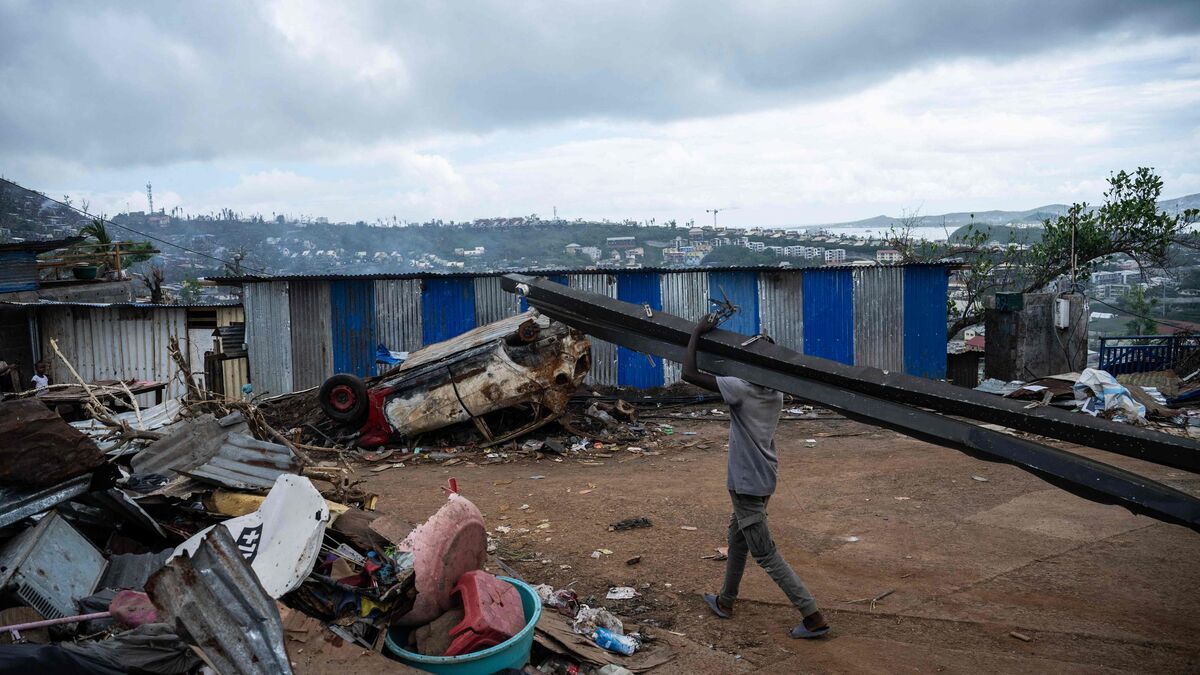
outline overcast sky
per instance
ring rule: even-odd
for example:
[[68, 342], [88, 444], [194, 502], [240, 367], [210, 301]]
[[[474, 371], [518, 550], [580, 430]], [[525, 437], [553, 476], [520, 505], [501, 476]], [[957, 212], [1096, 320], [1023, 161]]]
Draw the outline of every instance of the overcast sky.
[[723, 208], [722, 225], [783, 225], [852, 220], [885, 213], [1028, 208], [1047, 203], [1097, 200], [1110, 171], [1153, 165], [1164, 178], [1166, 198], [1200, 191], [1200, 2], [1082, 0], [875, 2], [523, 2], [519, 0], [432, 2], [73, 2], [0, 0], [0, 174], [30, 188], [90, 200], [96, 211], [144, 210], [146, 180], [154, 182], [156, 205], [200, 214], [226, 207], [249, 213], [327, 216], [335, 220], [452, 219], [558, 213], [567, 218], [710, 220], [704, 209]]

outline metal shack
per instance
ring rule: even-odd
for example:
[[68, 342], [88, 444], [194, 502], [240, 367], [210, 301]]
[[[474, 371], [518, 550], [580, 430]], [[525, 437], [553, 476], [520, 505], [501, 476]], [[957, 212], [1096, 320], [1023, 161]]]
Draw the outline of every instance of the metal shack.
[[[727, 297], [742, 310], [725, 328], [747, 334], [766, 332], [780, 344], [814, 356], [934, 378], [945, 377], [948, 265], [906, 265], [861, 267], [572, 270], [523, 272], [687, 318], [697, 318], [709, 310], [709, 298]], [[522, 299], [501, 289], [499, 274], [444, 274], [246, 276], [213, 278], [219, 284], [242, 285], [251, 381], [257, 394], [278, 394], [315, 387], [336, 372], [373, 375], [377, 345], [408, 352], [456, 336], [475, 327], [524, 311]], [[594, 339], [591, 383], [648, 388], [678, 381], [680, 366]]]
[[[163, 398], [176, 398], [186, 394], [186, 386], [168, 352], [169, 339], [175, 338], [188, 357], [189, 365], [201, 386], [225, 392], [236, 399], [248, 376], [245, 357], [223, 365], [220, 383], [206, 381], [205, 354], [213, 352], [217, 330], [244, 322], [242, 306], [238, 304], [182, 305], [157, 305], [146, 303], [100, 303], [42, 301], [28, 303], [0, 301], [7, 323], [18, 329], [5, 334], [20, 335], [11, 346], [23, 348], [23, 374], [37, 359], [46, 359], [51, 364], [51, 381], [58, 384], [73, 383], [73, 376], [55, 356], [49, 340], [54, 339], [60, 351], [86, 381], [135, 379], [169, 382]], [[138, 396], [139, 405], [148, 406], [154, 403], [153, 395]]]

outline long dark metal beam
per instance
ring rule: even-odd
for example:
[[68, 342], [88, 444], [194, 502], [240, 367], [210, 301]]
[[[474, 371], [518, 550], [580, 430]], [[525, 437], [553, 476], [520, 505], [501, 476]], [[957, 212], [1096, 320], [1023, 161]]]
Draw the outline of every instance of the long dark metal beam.
[[[979, 458], [1013, 464], [1075, 494], [1103, 503], [1119, 504], [1133, 511], [1200, 531], [1200, 499], [1166, 485], [1101, 462], [925, 410], [789, 373], [742, 356], [751, 356], [749, 348], [737, 348], [732, 356], [715, 353], [708, 348], [713, 340], [702, 341], [698, 358], [703, 369], [716, 374], [737, 376], [835, 410], [849, 418], [890, 429], [930, 442], [959, 449]], [[537, 310], [601, 339], [639, 351], [682, 362], [687, 342], [658, 329], [663, 321], [690, 323], [661, 312], [646, 318], [643, 308], [628, 304], [617, 321], [609, 312], [598, 312], [594, 300], [607, 298], [593, 294], [574, 293], [585, 297], [567, 298], [555, 293], [537, 293], [542, 283], [553, 283], [515, 275], [505, 278], [505, 289], [522, 291]]]
[[[728, 357], [887, 400], [921, 407], [1062, 440], [1193, 472], [1200, 472], [1200, 444], [1188, 439], [1046, 406], [1028, 407], [1028, 403], [1011, 400], [929, 379], [862, 366], [853, 366], [810, 356], [761, 340], [743, 348], [744, 335], [718, 330], [705, 336], [702, 345], [704, 352]], [[503, 278], [503, 288], [516, 293], [519, 285], [526, 287], [529, 302], [540, 309], [539, 303], [549, 303], [560, 307], [579, 302], [588, 303], [588, 317], [608, 323], [622, 324], [634, 319], [644, 319], [639, 330], [650, 336], [675, 344], [686, 344], [693, 322], [661, 312], [647, 318], [641, 308], [610, 298], [573, 289], [544, 279], [513, 274]]]

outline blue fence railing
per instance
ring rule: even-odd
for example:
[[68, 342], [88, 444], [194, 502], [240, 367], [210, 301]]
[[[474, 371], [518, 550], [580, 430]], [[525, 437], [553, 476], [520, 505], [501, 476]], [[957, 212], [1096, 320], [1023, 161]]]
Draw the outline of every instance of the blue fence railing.
[[1114, 375], [1130, 373], [1160, 371], [1173, 368], [1178, 364], [1187, 360], [1200, 348], [1200, 335], [1189, 335], [1151, 336], [1116, 336], [1100, 338], [1099, 368]]

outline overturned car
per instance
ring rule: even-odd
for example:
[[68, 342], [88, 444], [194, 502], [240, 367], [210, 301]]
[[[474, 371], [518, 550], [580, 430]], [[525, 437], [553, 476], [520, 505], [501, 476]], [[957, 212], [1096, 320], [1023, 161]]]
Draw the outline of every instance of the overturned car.
[[417, 350], [402, 365], [370, 386], [355, 375], [337, 374], [325, 381], [317, 396], [324, 414], [341, 425], [359, 428], [358, 445], [371, 448], [392, 440], [410, 438], [460, 423], [472, 423], [488, 445], [512, 439], [558, 418], [591, 367], [591, 343], [581, 332], [531, 311], [474, 329], [455, 338]]

